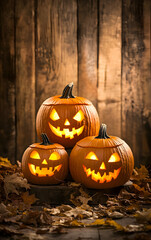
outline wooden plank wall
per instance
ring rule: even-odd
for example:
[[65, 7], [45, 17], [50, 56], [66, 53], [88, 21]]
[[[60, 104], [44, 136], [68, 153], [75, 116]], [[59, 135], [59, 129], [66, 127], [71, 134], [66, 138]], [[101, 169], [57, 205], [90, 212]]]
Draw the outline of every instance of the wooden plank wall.
[[151, 9], [151, 0], [46, 0], [33, 0], [29, 1], [19, 0], [8, 0], [6, 1], [0, 1], [0, 155], [7, 157], [14, 163], [18, 160], [21, 160], [21, 156], [25, 148], [36, 140], [35, 123], [36, 114], [42, 102], [47, 98], [56, 94], [60, 94], [64, 86], [70, 82], [74, 82], [74, 94], [86, 97], [93, 102], [98, 111], [100, 117], [100, 121], [108, 124], [108, 131], [110, 135], [116, 135], [124, 139], [130, 146], [134, 152], [136, 166], [142, 163], [149, 164], [151, 156], [151, 102], [150, 98], [151, 88]]

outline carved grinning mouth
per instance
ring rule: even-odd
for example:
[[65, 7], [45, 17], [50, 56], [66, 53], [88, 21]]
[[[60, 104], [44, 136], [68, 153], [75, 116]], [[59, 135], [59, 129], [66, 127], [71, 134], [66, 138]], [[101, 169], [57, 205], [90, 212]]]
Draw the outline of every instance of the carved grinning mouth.
[[59, 165], [54, 167], [50, 167], [46, 168], [45, 166], [45, 168], [41, 168], [38, 166], [36, 166], [33, 164], [28, 163], [29, 169], [32, 174], [39, 177], [53, 176], [56, 170], [57, 171], [59, 172], [62, 166], [62, 164]]
[[62, 135], [65, 135], [65, 138], [68, 138], [73, 139], [75, 134], [79, 135], [78, 136], [83, 132], [84, 126], [81, 127], [77, 129], [74, 128], [73, 127], [71, 132], [68, 128], [63, 128], [62, 132], [60, 129], [60, 127], [58, 127], [56, 128], [49, 123], [49, 126], [52, 132], [56, 135], [60, 137], [62, 137]]
[[90, 168], [86, 168], [86, 167], [87, 166], [83, 165], [84, 172], [86, 173], [87, 177], [91, 176], [91, 179], [95, 181], [100, 183], [104, 183], [106, 181], [107, 183], [111, 181], [113, 179], [115, 180], [118, 176], [121, 170], [121, 167], [116, 170], [113, 171], [115, 172], [109, 172], [108, 176], [106, 173], [106, 172], [101, 176], [100, 172], [95, 173], [95, 170], [91, 170]]

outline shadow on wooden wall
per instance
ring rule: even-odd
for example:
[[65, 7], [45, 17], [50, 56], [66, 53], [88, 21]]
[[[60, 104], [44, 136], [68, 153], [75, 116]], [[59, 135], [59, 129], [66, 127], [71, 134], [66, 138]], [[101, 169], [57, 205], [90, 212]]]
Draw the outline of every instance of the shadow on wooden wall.
[[151, 44], [150, 40], [151, 24], [151, 0], [145, 0], [69, 0], [33, 0], [29, 1], [19, 0], [9, 0], [5, 1], [0, 1], [0, 155], [8, 157], [14, 164], [17, 159], [21, 160], [21, 156], [26, 147], [30, 144], [36, 141], [35, 124], [35, 119], [37, 111], [43, 101], [49, 97], [57, 94], [61, 94], [64, 86], [70, 82], [74, 82], [74, 93], [87, 98], [93, 102], [99, 112], [100, 120], [108, 125], [108, 131], [110, 135], [117, 135], [126, 141], [132, 149], [135, 157], [135, 164], [149, 164], [151, 155], [151, 102], [150, 98], [151, 90]]

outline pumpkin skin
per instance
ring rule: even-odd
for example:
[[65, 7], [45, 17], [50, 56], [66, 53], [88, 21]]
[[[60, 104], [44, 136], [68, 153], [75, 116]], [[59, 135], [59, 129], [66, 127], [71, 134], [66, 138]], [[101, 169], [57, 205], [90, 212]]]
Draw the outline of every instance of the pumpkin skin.
[[100, 127], [99, 118], [97, 112], [95, 108], [90, 101], [82, 97], [74, 97], [72, 94], [73, 83], [67, 85], [63, 91], [62, 96], [55, 96], [50, 98], [43, 102], [37, 114], [36, 123], [36, 128], [38, 137], [41, 138], [41, 133], [44, 131], [52, 142], [56, 142], [62, 145], [67, 148], [70, 148], [74, 146], [76, 142], [83, 138], [87, 136], [91, 136], [97, 134], [99, 131], [99, 125]]
[[42, 144], [38, 143], [35, 143], [29, 146], [25, 151], [22, 157], [22, 171], [24, 175], [24, 176], [30, 183], [40, 185], [46, 185], [57, 184], [63, 181], [66, 177], [68, 173], [68, 155], [63, 146], [60, 145], [56, 143], [55, 144], [51, 144], [45, 134], [42, 134], [43, 142]]
[[106, 133], [106, 125], [102, 124], [98, 137], [93, 136], [85, 138], [77, 142], [75, 146], [71, 152], [69, 160], [69, 166], [71, 175], [73, 179], [77, 182], [81, 183], [88, 188], [101, 189], [117, 187], [122, 185], [128, 181], [133, 171], [134, 165], [134, 160], [132, 152], [129, 146], [121, 139], [117, 137], [113, 136], [108, 136]]

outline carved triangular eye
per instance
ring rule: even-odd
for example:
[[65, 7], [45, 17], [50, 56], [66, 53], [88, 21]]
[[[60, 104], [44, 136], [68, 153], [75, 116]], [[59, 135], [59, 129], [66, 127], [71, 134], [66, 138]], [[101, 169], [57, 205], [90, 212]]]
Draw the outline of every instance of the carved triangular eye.
[[108, 162], [119, 162], [120, 161], [120, 157], [119, 157], [118, 153], [113, 153], [110, 158]]
[[40, 156], [38, 152], [34, 150], [34, 151], [31, 152], [30, 157], [31, 158], [36, 159], [40, 159]]
[[60, 118], [56, 110], [54, 109], [53, 109], [50, 114], [50, 118], [54, 121], [59, 120], [57, 119], [61, 119]]
[[80, 109], [73, 118], [75, 120], [79, 122], [80, 122], [84, 119], [84, 115], [82, 111]]
[[54, 152], [50, 155], [49, 160], [59, 160], [60, 158], [60, 156], [58, 152]]
[[95, 153], [93, 152], [89, 152], [86, 157], [86, 159], [97, 160], [98, 160], [98, 159]]

